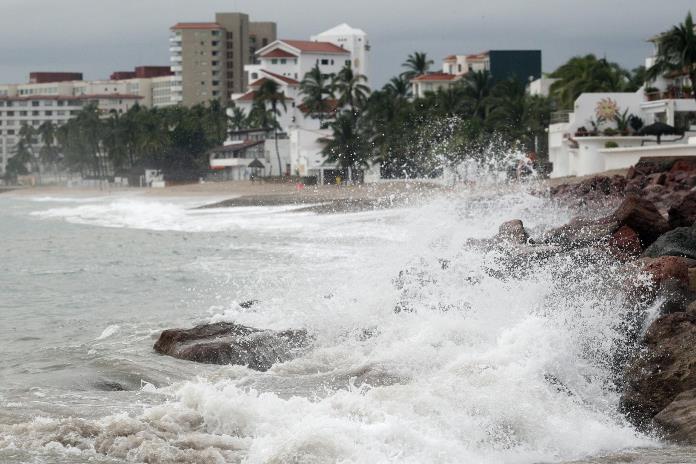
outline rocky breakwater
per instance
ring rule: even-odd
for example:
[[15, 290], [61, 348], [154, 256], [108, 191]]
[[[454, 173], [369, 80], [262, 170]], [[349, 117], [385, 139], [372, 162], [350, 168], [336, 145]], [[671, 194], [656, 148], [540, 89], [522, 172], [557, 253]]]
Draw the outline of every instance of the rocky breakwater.
[[590, 243], [600, 243], [618, 258], [639, 269], [648, 281], [633, 283], [629, 291], [641, 299], [645, 312], [636, 350], [626, 365], [622, 380], [621, 409], [634, 424], [646, 430], [655, 430], [669, 440], [696, 445], [696, 160], [687, 159], [641, 161], [624, 176], [596, 176], [574, 184], [561, 185], [551, 189], [551, 197], [578, 206], [587, 206], [595, 203], [622, 202], [620, 207], [610, 216], [594, 220], [578, 219], [550, 233], [547, 242], [574, 246], [586, 246]]

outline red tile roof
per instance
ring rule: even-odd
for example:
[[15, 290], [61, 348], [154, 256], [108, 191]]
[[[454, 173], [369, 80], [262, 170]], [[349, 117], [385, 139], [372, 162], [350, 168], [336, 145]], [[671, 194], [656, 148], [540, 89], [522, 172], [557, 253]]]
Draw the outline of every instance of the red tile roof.
[[457, 75], [440, 72], [434, 72], [432, 73], [425, 74], [417, 76], [412, 80], [416, 81], [450, 81], [456, 79]]
[[456, 55], [450, 55], [446, 57], [445, 57], [443, 61], [452, 61], [456, 60]]
[[[257, 91], [253, 90], [246, 93], [235, 99], [235, 101], [253, 101], [256, 96], [257, 92]], [[284, 100], [288, 101], [293, 100], [293, 98], [285, 96]]]
[[488, 54], [488, 52], [481, 52], [483, 53], [473, 54], [467, 55], [467, 60], [477, 60], [486, 58]]
[[169, 29], [224, 29], [220, 24], [208, 22], [209, 23], [201, 22], [197, 23], [177, 23]]
[[296, 55], [279, 48], [276, 48], [271, 51], [264, 54], [259, 57], [263, 58], [296, 58]]
[[[325, 100], [323, 113], [328, 114], [335, 113], [338, 109], [338, 100], [334, 99]], [[309, 113], [310, 111], [308, 107], [303, 103], [298, 106], [298, 109], [304, 113]]]
[[250, 91], [235, 99], [237, 100], [235, 101], [253, 101], [257, 92], [255, 91]]
[[348, 51], [332, 43], [328, 42], [297, 40], [280, 40], [283, 42], [306, 53], [324, 53], [345, 54], [349, 54]]
[[280, 80], [291, 86], [295, 86], [301, 84], [297, 80], [268, 71], [264, 69], [260, 70], [266, 74], [272, 77]]

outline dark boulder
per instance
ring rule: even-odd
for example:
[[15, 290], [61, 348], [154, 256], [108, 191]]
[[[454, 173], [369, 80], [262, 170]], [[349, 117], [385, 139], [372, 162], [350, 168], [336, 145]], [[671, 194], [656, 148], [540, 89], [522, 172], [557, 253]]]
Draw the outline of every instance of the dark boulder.
[[499, 231], [495, 239], [498, 241], [506, 243], [521, 245], [527, 244], [529, 240], [529, 235], [525, 229], [522, 221], [518, 219], [503, 223], [500, 227]]
[[666, 233], [661, 236], [644, 251], [643, 256], [649, 257], [670, 256], [678, 256], [696, 259], [696, 228], [692, 227], [680, 227]]
[[616, 222], [619, 227], [624, 225], [629, 227], [637, 233], [643, 246], [648, 246], [654, 242], [658, 237], [666, 232], [670, 229], [666, 219], [661, 214], [653, 203], [637, 196], [628, 196], [611, 216]]
[[281, 331], [261, 330], [229, 322], [221, 322], [210, 324], [203, 324], [190, 329], [171, 329], [163, 331], [154, 346], [155, 352], [181, 359], [208, 364], [231, 364], [244, 365], [255, 370], [266, 371], [274, 364], [287, 361], [297, 356], [310, 342], [310, 338], [305, 330], [291, 330]]
[[653, 418], [670, 404], [679, 394], [696, 388], [696, 316], [683, 312], [678, 312], [662, 316], [653, 322], [647, 331], [644, 340], [644, 350], [630, 363], [625, 375], [625, 388], [621, 400], [621, 408], [633, 422], [639, 425], [648, 426]]
[[683, 227], [691, 227], [696, 220], [696, 192], [690, 192], [678, 203], [671, 206], [668, 211], [669, 224], [672, 228]]
[[696, 389], [691, 389], [681, 393], [666, 407], [655, 416], [654, 421], [661, 429], [664, 432], [665, 438], [678, 442], [689, 444], [696, 444]]

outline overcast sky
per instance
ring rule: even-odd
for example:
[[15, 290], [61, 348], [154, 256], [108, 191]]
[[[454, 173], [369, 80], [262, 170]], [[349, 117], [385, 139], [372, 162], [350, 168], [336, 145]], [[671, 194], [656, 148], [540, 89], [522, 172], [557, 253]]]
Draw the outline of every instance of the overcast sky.
[[400, 65], [413, 50], [424, 51], [439, 65], [443, 56], [456, 53], [465, 54], [491, 49], [542, 49], [544, 71], [549, 72], [572, 56], [591, 52], [631, 68], [640, 65], [651, 49], [645, 39], [683, 20], [690, 7], [696, 9], [693, 0], [668, 0], [652, 4], [649, 12], [645, 3], [633, 0], [431, 0], [414, 2], [409, 0], [173, 0], [0, 0], [0, 83], [25, 82], [30, 71], [83, 71], [87, 79], [106, 78], [113, 70], [126, 70], [142, 64], [169, 64], [168, 39], [169, 27], [179, 21], [212, 21], [216, 11], [239, 11], [248, 13], [252, 20], [277, 21], [279, 37], [303, 39], [343, 22], [367, 31], [371, 45], [371, 79], [374, 85], [380, 85], [401, 70]]

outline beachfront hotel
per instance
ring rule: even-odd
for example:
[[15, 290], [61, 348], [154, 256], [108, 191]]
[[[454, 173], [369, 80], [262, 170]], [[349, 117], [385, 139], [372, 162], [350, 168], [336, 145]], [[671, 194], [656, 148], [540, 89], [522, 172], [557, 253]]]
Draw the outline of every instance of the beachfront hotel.
[[172, 88], [173, 103], [189, 106], [217, 100], [226, 105], [233, 94], [244, 92], [248, 84], [245, 66], [255, 62], [257, 50], [276, 40], [276, 22], [250, 22], [248, 15], [243, 13], [217, 13], [214, 22], [181, 22], [171, 27], [170, 42], [171, 68], [174, 73]]
[[[643, 157], [696, 156], [696, 102], [693, 97], [693, 86], [686, 73], [674, 72], [659, 77], [654, 81], [645, 83], [636, 93], [625, 92], [603, 93], [583, 93], [575, 101], [573, 110], [553, 114], [549, 128], [549, 159], [553, 167], [550, 177], [581, 176], [590, 175], [617, 169], [624, 169], [636, 164]], [[640, 119], [642, 126], [660, 122], [684, 131], [683, 135], [663, 136], [658, 144], [656, 138], [642, 136], [638, 127], [625, 126], [629, 116]], [[644, 61], [647, 69], [655, 63], [659, 35], [648, 40], [654, 45], [654, 53]]]
[[[346, 65], [351, 66], [356, 73], [364, 75], [369, 79], [369, 55], [370, 47], [368, 36], [363, 30], [354, 28], [345, 23], [303, 40], [290, 39], [274, 40], [256, 52], [257, 63], [244, 66], [250, 83], [245, 92], [232, 95], [233, 103], [247, 115], [251, 112], [256, 93], [266, 80], [275, 81], [285, 98], [285, 108], [281, 106], [278, 120], [282, 134], [279, 141], [280, 167], [277, 158], [274, 140], [270, 139], [265, 144], [264, 173], [306, 176], [315, 176], [320, 184], [330, 182], [339, 174], [336, 164], [327, 162], [321, 152], [324, 145], [322, 141], [332, 136], [332, 131], [324, 126], [318, 118], [309, 116], [309, 111], [301, 102], [300, 82], [309, 71], [317, 65], [324, 75], [336, 74]], [[228, 140], [228, 149], [220, 148], [211, 156], [211, 168], [223, 172], [223, 179], [246, 179], [252, 172], [243, 150], [234, 150], [235, 145], [241, 147], [244, 140]], [[337, 101], [331, 100], [326, 113], [335, 113]], [[229, 157], [220, 156], [220, 153], [230, 153]], [[369, 169], [366, 175], [373, 175]]]
[[22, 126], [27, 125], [37, 128], [46, 121], [59, 127], [76, 116], [86, 104], [94, 103], [103, 114], [124, 113], [137, 104], [146, 107], [164, 107], [172, 104], [170, 89], [172, 76], [168, 66], [140, 66], [131, 71], [115, 71], [108, 80], [84, 81], [82, 73], [68, 72], [31, 72], [29, 78], [29, 82], [21, 84], [0, 84], [0, 174], [4, 173], [8, 159], [14, 156], [19, 139], [18, 135]]

